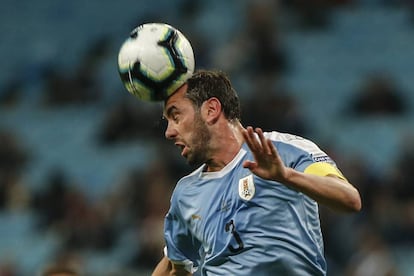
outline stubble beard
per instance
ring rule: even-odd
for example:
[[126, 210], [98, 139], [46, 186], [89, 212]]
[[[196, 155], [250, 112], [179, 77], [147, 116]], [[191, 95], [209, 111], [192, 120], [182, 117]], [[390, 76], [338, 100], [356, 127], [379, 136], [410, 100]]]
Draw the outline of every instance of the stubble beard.
[[194, 123], [194, 135], [191, 140], [192, 149], [187, 157], [187, 161], [189, 165], [194, 166], [200, 166], [208, 161], [208, 152], [209, 146], [211, 139], [211, 135], [207, 126], [205, 122], [201, 117], [200, 113], [196, 113]]

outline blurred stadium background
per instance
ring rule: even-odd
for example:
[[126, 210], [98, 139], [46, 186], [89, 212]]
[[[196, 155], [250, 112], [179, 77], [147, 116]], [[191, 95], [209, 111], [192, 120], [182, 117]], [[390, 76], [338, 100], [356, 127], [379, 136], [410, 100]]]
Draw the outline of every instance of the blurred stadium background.
[[339, 167], [358, 188], [363, 196], [363, 210], [360, 214], [342, 215], [320, 208], [330, 276], [414, 275], [414, 132], [414, 6], [411, 0], [300, 0], [260, 1], [238, 0], [183, 0], [139, 1], [125, 0], [21, 1], [3, 0], [0, 12], [1, 55], [0, 92], [0, 276], [35, 275], [52, 262], [67, 262], [77, 266], [88, 275], [147, 275], [161, 256], [163, 217], [168, 207], [170, 194], [178, 177], [190, 171], [172, 145], [164, 140], [160, 118], [162, 107], [157, 104], [140, 103], [132, 98], [122, 86], [117, 73], [117, 51], [131, 29], [144, 22], [166, 22], [182, 30], [194, 45], [197, 68], [218, 68], [228, 72], [242, 98], [245, 123], [299, 134], [312, 139], [336, 159]]

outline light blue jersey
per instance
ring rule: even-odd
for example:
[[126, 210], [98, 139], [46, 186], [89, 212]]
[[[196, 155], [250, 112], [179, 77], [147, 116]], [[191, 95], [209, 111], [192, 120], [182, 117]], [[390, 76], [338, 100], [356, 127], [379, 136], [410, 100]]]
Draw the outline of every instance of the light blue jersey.
[[[323, 240], [320, 227], [318, 205], [314, 200], [277, 182], [262, 179], [252, 174], [250, 170], [243, 168], [242, 164], [244, 160], [254, 160], [251, 152], [245, 143], [235, 158], [219, 172], [203, 172], [204, 165], [179, 181], [172, 196], [170, 209], [165, 220], [166, 255], [173, 262], [186, 265], [187, 270], [202, 275], [280, 275], [287, 276], [291, 275], [306, 276], [326, 275], [326, 262], [324, 257]], [[330, 167], [336, 168], [334, 163], [314, 143], [296, 136], [275, 132], [264, 134], [273, 141], [285, 165], [299, 171], [303, 172], [311, 165], [317, 162], [331, 163]]]

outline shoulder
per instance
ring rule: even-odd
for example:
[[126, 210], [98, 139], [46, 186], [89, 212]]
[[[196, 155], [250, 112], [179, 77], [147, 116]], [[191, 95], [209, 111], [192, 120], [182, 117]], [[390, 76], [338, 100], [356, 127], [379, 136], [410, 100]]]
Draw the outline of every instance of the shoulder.
[[264, 133], [265, 137], [279, 144], [284, 145], [287, 147], [293, 147], [313, 155], [322, 154], [323, 152], [316, 143], [306, 138], [296, 135], [288, 133], [283, 133], [275, 131], [271, 131], [273, 132], [266, 132]]
[[266, 132], [265, 137], [273, 141], [282, 159], [288, 166], [296, 168], [303, 171], [309, 166], [314, 163], [328, 163], [336, 167], [335, 161], [316, 144], [312, 141], [303, 137], [287, 133], [282, 133], [275, 131], [270, 132]]
[[172, 204], [176, 201], [181, 198], [182, 200], [181, 194], [190, 192], [194, 190], [194, 183], [197, 183], [197, 181], [202, 173], [204, 166], [204, 164], [187, 175], [182, 177], [183, 178], [179, 179], [176, 185], [172, 194], [171, 201]]
[[201, 165], [201, 166], [194, 170], [190, 173], [184, 176], [180, 179], [179, 179], [177, 183], [177, 187], [188, 185], [194, 181], [196, 179], [200, 178], [200, 176], [202, 173], [205, 165]]

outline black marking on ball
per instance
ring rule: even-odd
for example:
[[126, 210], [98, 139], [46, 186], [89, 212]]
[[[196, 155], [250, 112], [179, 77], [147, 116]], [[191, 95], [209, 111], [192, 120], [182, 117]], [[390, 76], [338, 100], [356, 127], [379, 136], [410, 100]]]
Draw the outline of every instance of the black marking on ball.
[[179, 57], [181, 54], [175, 46], [177, 42], [178, 38], [178, 34], [176, 30], [169, 30], [168, 34], [165, 40], [159, 41], [158, 44], [159, 45], [166, 48], [169, 52], [173, 60], [174, 66], [175, 69], [173, 74], [171, 76], [172, 78], [177, 77], [181, 74], [185, 73], [187, 72], [187, 68], [185, 66], [183, 62]]
[[139, 30], [135, 29], [130, 33], [130, 38], [132, 39], [136, 39], [138, 36], [138, 31]]

